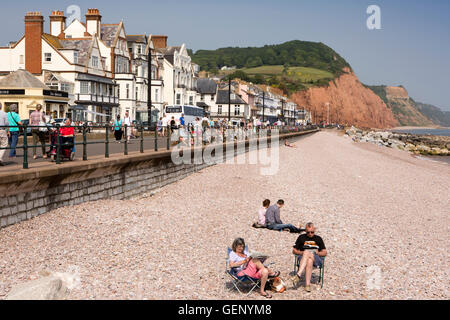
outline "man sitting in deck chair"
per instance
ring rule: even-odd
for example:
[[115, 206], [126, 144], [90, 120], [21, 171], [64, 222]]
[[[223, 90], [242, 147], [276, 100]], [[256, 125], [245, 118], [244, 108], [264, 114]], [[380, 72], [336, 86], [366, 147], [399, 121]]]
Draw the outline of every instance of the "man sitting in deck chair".
[[[272, 278], [280, 276], [280, 272], [274, 272], [263, 265], [264, 259], [251, 258], [245, 244], [244, 239], [238, 238], [233, 243], [231, 252], [229, 254], [229, 267], [231, 268], [230, 275], [235, 278], [240, 282], [244, 282], [249, 279], [254, 285], [250, 293], [259, 285], [260, 290], [260, 295], [268, 299], [272, 298], [272, 296], [264, 290], [269, 277]], [[260, 280], [260, 285], [257, 284]]]
[[294, 247], [293, 252], [294, 255], [298, 255], [301, 260], [298, 272], [292, 279], [294, 287], [295, 287], [299, 284], [302, 273], [305, 271], [306, 284], [305, 289], [306, 292], [311, 292], [311, 288], [310, 286], [313, 267], [318, 268], [323, 267], [324, 259], [327, 255], [327, 251], [322, 238], [315, 234], [316, 229], [313, 223], [308, 223], [306, 226], [306, 233], [299, 236]]

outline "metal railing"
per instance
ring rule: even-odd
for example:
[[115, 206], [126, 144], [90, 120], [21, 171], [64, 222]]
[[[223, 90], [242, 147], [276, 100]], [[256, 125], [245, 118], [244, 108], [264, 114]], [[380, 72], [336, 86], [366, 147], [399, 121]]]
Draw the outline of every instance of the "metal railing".
[[[17, 134], [17, 145], [4, 148], [0, 148], [0, 150], [10, 150], [23, 149], [23, 169], [29, 169], [29, 158], [28, 153], [30, 149], [41, 148], [43, 144], [31, 145], [28, 142], [30, 131], [44, 135], [44, 149], [51, 148], [46, 154], [51, 154], [51, 151], [57, 151], [51, 155], [56, 164], [60, 164], [64, 161], [61, 149], [79, 146], [82, 146], [82, 161], [88, 161], [88, 154], [87, 147], [90, 145], [104, 145], [104, 158], [110, 158], [110, 134], [117, 126], [108, 123], [90, 125], [84, 124], [80, 126], [62, 126], [58, 124], [43, 126], [30, 126], [26, 125], [16, 126], [0, 126], [0, 130], [13, 129], [18, 129]], [[172, 140], [172, 133], [181, 128], [173, 128], [167, 127], [166, 133], [163, 136], [160, 131], [156, 130], [152, 132], [147, 131], [147, 127], [141, 124], [136, 124], [131, 127], [123, 126], [123, 133], [124, 139], [122, 152], [125, 156], [129, 156], [128, 130], [132, 130], [136, 133], [134, 141], [139, 140], [139, 153], [145, 153], [145, 142], [154, 140], [150, 150], [156, 152], [163, 148], [169, 150], [171, 149], [171, 142], [178, 142]], [[221, 132], [221, 143], [227, 142], [227, 137], [233, 137], [233, 139], [241, 133], [250, 130], [256, 132], [255, 137], [260, 137], [260, 130], [268, 130], [267, 136], [271, 137], [271, 131], [275, 129], [279, 129], [279, 134], [293, 133], [313, 130], [319, 128], [314, 125], [308, 126], [263, 126], [254, 128], [242, 127], [218, 127], [206, 128], [206, 130], [217, 130]], [[189, 144], [193, 145], [191, 141], [199, 141], [204, 144], [203, 136], [205, 129], [199, 128], [195, 131], [192, 125], [182, 129], [187, 133], [187, 139]], [[72, 142], [63, 142], [61, 128], [72, 128], [75, 130]], [[104, 140], [88, 141], [88, 134], [99, 134], [99, 130], [104, 132]], [[18, 145], [19, 138], [23, 139], [22, 145]], [[38, 130], [42, 128], [47, 129], [46, 133]], [[75, 141], [77, 137], [81, 138], [80, 142]], [[46, 144], [48, 139], [51, 144]], [[157, 140], [163, 140], [162, 144]], [[52, 135], [55, 140], [52, 142]]]

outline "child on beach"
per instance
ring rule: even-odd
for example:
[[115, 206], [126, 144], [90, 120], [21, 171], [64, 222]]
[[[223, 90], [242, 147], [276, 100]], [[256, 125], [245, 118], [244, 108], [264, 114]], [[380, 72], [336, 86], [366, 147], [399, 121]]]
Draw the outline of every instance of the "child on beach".
[[266, 199], [265, 201], [264, 199], [263, 206], [259, 209], [258, 214], [258, 222], [253, 225], [253, 227], [258, 228], [266, 228], [266, 212], [270, 205], [270, 200]]

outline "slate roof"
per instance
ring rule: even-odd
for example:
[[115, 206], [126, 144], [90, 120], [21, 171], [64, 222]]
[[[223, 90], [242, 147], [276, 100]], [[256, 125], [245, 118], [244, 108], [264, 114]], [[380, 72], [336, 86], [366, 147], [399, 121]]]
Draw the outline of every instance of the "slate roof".
[[181, 50], [181, 46], [178, 46], [176, 47], [171, 46], [165, 49], [160, 51], [160, 52], [164, 54], [165, 59], [171, 63], [173, 66], [174, 64], [174, 55], [175, 51], [179, 51]]
[[66, 49], [78, 50], [78, 64], [82, 65], [86, 65], [88, 61], [89, 57], [89, 50], [91, 46], [93, 40], [91, 39], [75, 40], [69, 39], [65, 39], [63, 40], [59, 40], [63, 48]]
[[146, 44], [147, 42], [147, 36], [145, 35], [127, 35], [127, 37], [126, 37], [128, 42], [141, 43]]
[[[228, 104], [229, 102], [229, 90], [219, 90], [217, 96], [216, 104]], [[231, 104], [248, 104], [243, 100], [242, 100], [239, 96], [235, 94], [235, 99], [232, 98], [231, 100]], [[233, 97], [233, 92], [231, 96]]]
[[0, 87], [7, 88], [41, 88], [47, 90], [51, 90], [46, 85], [34, 76], [29, 72], [25, 70], [20, 69], [11, 73], [7, 76], [0, 80]]
[[217, 90], [217, 84], [214, 80], [210, 79], [198, 79], [197, 82], [197, 92], [201, 94], [216, 94]]
[[100, 37], [103, 42], [109, 47], [111, 47], [115, 39], [117, 33], [119, 29], [120, 24], [102, 24], [101, 27], [101, 35]]

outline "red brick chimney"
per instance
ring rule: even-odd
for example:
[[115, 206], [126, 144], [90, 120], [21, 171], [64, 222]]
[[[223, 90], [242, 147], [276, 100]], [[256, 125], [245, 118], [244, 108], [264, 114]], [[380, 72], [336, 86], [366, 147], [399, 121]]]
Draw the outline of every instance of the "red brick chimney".
[[153, 44], [155, 49], [162, 49], [167, 48], [167, 42], [168, 36], [160, 35], [152, 35], [151, 40], [152, 38]]
[[64, 32], [66, 25], [66, 18], [64, 15], [64, 11], [58, 11], [53, 11], [51, 16], [50, 17], [50, 34], [57, 37], [61, 38], [65, 38]]
[[25, 66], [26, 70], [33, 74], [42, 74], [42, 37], [44, 29], [44, 18], [40, 12], [28, 12], [25, 17]]
[[88, 9], [88, 13], [86, 15], [86, 26], [87, 32], [86, 36], [90, 35], [93, 36], [96, 34], [100, 35], [101, 27], [101, 21], [102, 17], [98, 9]]

